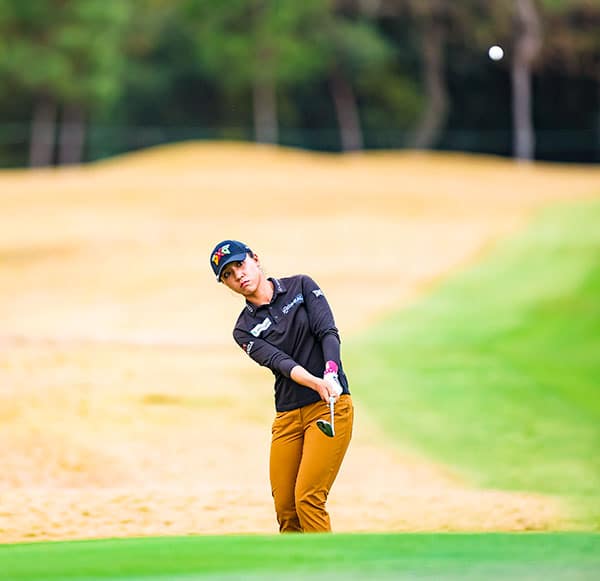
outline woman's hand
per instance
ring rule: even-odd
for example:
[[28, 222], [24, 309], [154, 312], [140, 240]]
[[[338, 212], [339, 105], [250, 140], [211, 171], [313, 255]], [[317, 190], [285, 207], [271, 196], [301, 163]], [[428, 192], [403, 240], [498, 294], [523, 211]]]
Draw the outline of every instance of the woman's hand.
[[331, 384], [323, 379], [316, 378], [317, 385], [313, 388], [318, 392], [321, 397], [321, 399], [327, 403], [329, 403], [330, 397], [334, 397], [334, 401], [337, 402], [340, 396], [339, 391], [334, 388]]
[[316, 391], [324, 402], [329, 403], [330, 397], [334, 397], [336, 403], [339, 399], [339, 395], [331, 384], [323, 379], [316, 377], [310, 373], [300, 365], [296, 365], [291, 371], [290, 376], [295, 382], [306, 387], [308, 387]]

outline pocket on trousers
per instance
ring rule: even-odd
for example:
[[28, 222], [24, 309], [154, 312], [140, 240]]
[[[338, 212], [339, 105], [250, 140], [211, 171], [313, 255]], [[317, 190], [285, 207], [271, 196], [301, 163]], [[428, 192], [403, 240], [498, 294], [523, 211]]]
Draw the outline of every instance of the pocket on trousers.
[[353, 409], [353, 402], [350, 395], [342, 395], [336, 404], [335, 409], [341, 413], [344, 413], [348, 411]]
[[281, 420], [285, 412], [277, 412], [275, 417], [272, 423], [271, 430], [271, 434], [274, 435], [279, 427], [281, 423]]

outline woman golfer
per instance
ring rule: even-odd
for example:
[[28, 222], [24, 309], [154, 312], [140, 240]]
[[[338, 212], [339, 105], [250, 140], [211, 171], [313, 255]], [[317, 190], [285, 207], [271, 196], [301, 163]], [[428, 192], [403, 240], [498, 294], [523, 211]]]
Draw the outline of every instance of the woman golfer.
[[210, 257], [210, 263], [217, 280], [246, 299], [246, 303], [235, 325], [233, 336], [238, 345], [257, 363], [270, 369], [275, 377], [275, 398], [276, 416], [273, 423], [270, 456], [270, 480], [280, 532], [326, 532], [331, 530], [330, 518], [325, 506], [330, 489], [337, 475], [351, 438], [353, 419], [353, 405], [340, 357], [340, 340], [331, 309], [322, 291], [310, 277], [301, 275], [278, 279], [264, 276], [257, 253], [237, 240], [225, 240], [216, 245]]

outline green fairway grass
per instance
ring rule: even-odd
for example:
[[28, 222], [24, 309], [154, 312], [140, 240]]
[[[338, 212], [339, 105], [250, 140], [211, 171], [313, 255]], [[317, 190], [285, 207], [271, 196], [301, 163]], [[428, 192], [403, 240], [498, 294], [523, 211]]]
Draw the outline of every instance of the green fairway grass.
[[452, 277], [417, 304], [390, 317], [344, 347], [354, 393], [379, 417], [386, 432], [400, 443], [455, 468], [468, 481], [484, 487], [538, 492], [562, 497], [575, 508], [571, 525], [600, 530], [600, 203], [557, 206], [543, 213], [527, 231], [499, 245], [484, 262]]
[[362, 579], [366, 580], [417, 579], [506, 581], [511, 580], [593, 580], [600, 571], [600, 535], [580, 533], [495, 534], [337, 535], [235, 536], [107, 540], [10, 545], [0, 546], [0, 580], [5, 581], [78, 581], [107, 580], [150, 581], [190, 581], [198, 579], [341, 580]]

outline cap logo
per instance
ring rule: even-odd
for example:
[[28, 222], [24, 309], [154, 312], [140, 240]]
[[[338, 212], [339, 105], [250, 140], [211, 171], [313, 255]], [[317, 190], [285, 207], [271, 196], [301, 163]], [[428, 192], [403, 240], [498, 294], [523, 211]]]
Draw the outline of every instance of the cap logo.
[[230, 249], [230, 244], [225, 244], [216, 250], [213, 255], [211, 260], [217, 267], [223, 257], [223, 256], [231, 254]]

